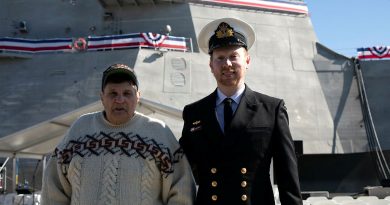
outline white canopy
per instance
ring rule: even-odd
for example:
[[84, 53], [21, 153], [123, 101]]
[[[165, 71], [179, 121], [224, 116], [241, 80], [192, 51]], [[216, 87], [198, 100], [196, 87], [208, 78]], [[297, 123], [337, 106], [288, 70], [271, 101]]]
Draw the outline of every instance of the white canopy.
[[[8, 157], [31, 158], [41, 159], [45, 155], [52, 152], [64, 135], [70, 126], [80, 115], [91, 112], [98, 111], [103, 109], [102, 105], [100, 101], [97, 101], [93, 103], [49, 120], [4, 137], [0, 138], [0, 157]], [[146, 114], [144, 115], [158, 115], [158, 118], [172, 119], [176, 121], [181, 121], [181, 110], [163, 105], [146, 99], [141, 98], [136, 111]]]

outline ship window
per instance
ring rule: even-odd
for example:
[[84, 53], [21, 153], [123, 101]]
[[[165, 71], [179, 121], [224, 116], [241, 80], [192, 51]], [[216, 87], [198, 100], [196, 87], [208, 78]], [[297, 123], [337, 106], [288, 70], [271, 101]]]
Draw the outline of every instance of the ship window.
[[24, 33], [28, 32], [27, 25], [26, 21], [20, 21], [19, 24], [19, 31]]

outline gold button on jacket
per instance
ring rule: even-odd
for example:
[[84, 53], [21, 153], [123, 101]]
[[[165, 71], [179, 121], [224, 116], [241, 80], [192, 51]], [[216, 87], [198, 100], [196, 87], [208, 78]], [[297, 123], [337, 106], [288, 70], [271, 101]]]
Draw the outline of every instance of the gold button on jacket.
[[210, 172], [211, 170], [211, 174], [212, 172], [213, 174], [217, 173], [217, 169], [215, 168], [211, 168]]
[[242, 168], [241, 171], [242, 174], [246, 174], [247, 173], [247, 169], [246, 168]]

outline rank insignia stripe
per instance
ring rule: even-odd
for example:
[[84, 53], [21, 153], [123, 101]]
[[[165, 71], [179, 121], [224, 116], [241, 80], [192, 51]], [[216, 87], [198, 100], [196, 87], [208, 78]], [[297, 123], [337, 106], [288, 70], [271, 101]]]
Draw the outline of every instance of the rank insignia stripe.
[[201, 121], [199, 120], [195, 121], [191, 124], [196, 125], [201, 123]]
[[198, 131], [202, 129], [202, 126], [198, 126], [196, 127], [192, 127], [190, 130], [190, 132], [193, 132]]

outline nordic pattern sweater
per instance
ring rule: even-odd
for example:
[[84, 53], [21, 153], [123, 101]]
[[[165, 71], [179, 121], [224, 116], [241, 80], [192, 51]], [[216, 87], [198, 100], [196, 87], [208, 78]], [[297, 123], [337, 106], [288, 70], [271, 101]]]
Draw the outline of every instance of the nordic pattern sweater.
[[98, 205], [102, 204], [123, 205], [193, 205], [195, 196], [195, 185], [189, 164], [179, 144], [169, 128], [162, 122], [137, 112], [131, 120], [125, 124], [118, 126], [113, 125], [106, 121], [102, 111], [81, 116], [71, 127], [60, 144], [56, 148], [47, 165], [43, 181], [41, 204], [46, 205], [68, 204], [77, 205]]

